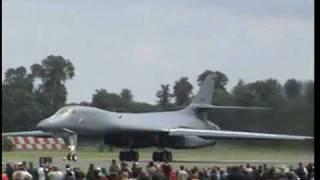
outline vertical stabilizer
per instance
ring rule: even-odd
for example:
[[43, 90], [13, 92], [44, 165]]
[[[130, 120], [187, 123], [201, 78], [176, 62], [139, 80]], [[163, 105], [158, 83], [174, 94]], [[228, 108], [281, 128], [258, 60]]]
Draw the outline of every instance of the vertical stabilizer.
[[215, 81], [214, 80], [216, 76], [213, 74], [209, 74], [204, 81], [201, 86], [198, 93], [197, 94], [193, 99], [191, 104], [211, 104], [212, 102], [212, 97], [214, 89], [214, 85]]

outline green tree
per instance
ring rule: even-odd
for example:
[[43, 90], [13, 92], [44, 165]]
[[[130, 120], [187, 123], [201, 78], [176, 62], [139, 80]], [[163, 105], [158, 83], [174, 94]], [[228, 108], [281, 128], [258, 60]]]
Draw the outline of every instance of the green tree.
[[245, 82], [244, 81], [240, 79], [236, 86], [233, 88], [232, 93], [234, 101], [236, 105], [247, 106], [253, 106], [254, 104], [254, 99], [256, 98], [254, 92], [250, 87], [249, 85], [245, 84]]
[[114, 93], [109, 93], [104, 89], [99, 89], [101, 90], [96, 90], [95, 94], [93, 94], [92, 99], [92, 105], [99, 108], [107, 110], [116, 111], [121, 112], [126, 111], [123, 100], [121, 98], [118, 94]]
[[288, 79], [284, 85], [284, 89], [287, 97], [289, 98], [293, 98], [299, 96], [301, 93], [302, 86], [301, 82], [296, 81], [298, 80], [292, 79]]
[[170, 85], [168, 84], [161, 84], [161, 90], [158, 90], [156, 94], [156, 95], [159, 99], [158, 104], [162, 109], [166, 109], [170, 106], [171, 102], [172, 94], [170, 92]]
[[128, 103], [132, 101], [133, 100], [133, 96], [131, 92], [131, 90], [127, 89], [122, 89], [121, 94], [120, 92], [120, 97], [126, 102]]
[[259, 81], [253, 82], [255, 83], [250, 83], [249, 85], [255, 96], [254, 100], [255, 100], [254, 104], [260, 106], [279, 106], [283, 102], [282, 87], [280, 83], [275, 79], [266, 79], [268, 80]]
[[191, 101], [191, 95], [193, 87], [191, 83], [189, 82], [187, 77], [183, 77], [179, 79], [181, 80], [175, 82], [173, 97], [175, 97], [175, 104], [179, 106], [183, 106], [187, 104]]
[[308, 81], [305, 85], [304, 95], [307, 102], [313, 104], [314, 104], [314, 81]]
[[31, 75], [27, 73], [27, 71], [25, 67], [19, 66], [21, 67], [15, 68], [17, 69], [12, 68], [8, 69], [5, 73], [5, 78], [3, 82], [3, 85], [7, 87], [19, 89], [22, 89], [28, 92], [32, 92], [33, 88], [33, 79]]
[[49, 107], [48, 113], [53, 113], [58, 109], [65, 104], [67, 96], [67, 91], [65, 85], [66, 81], [73, 78], [74, 74], [74, 67], [70, 60], [65, 59], [61, 56], [56, 56], [50, 55], [39, 64], [33, 64], [31, 67], [32, 74], [34, 78], [39, 78], [42, 82], [38, 89], [38, 95], [41, 96], [41, 100], [44, 106]]
[[41, 115], [39, 111], [39, 106], [38, 106], [33, 93], [33, 80], [31, 75], [27, 73], [25, 67], [19, 67], [15, 69], [13, 68], [8, 69], [5, 74], [5, 78], [2, 85], [2, 115], [3, 123], [2, 129], [6, 131], [7, 130], [26, 130], [34, 128], [36, 123], [41, 119]]

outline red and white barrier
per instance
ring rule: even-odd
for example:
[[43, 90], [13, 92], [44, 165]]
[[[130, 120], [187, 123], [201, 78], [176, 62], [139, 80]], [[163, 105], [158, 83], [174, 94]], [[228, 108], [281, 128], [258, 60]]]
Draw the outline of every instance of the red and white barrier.
[[17, 150], [34, 150], [55, 149], [60, 150], [64, 148], [65, 148], [65, 143], [63, 139], [61, 138], [47, 138], [29, 137], [21, 137], [18, 136], [14, 137], [8, 137], [8, 138], [13, 144]]

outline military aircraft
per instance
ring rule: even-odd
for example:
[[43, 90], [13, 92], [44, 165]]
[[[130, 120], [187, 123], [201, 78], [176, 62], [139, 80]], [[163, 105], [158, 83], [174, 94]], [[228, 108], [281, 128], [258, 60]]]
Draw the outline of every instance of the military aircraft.
[[3, 136], [45, 136], [62, 137], [67, 139], [69, 152], [65, 159], [76, 161], [78, 159], [76, 149], [78, 139], [78, 135], [93, 136], [100, 135], [104, 137], [104, 143], [121, 147], [126, 147], [126, 150], [119, 152], [119, 158], [122, 161], [139, 161], [139, 155], [135, 148], [156, 146], [157, 150], [153, 152], [152, 159], [155, 161], [172, 161], [173, 157], [171, 152], [165, 149], [165, 147], [172, 148], [196, 148], [214, 145], [218, 139], [259, 139], [282, 140], [302, 140], [313, 139], [313, 137], [292, 135], [245, 132], [222, 130], [215, 124], [207, 119], [207, 111], [214, 109], [238, 109], [261, 110], [267, 110], [270, 108], [256, 107], [222, 106], [211, 105], [215, 79], [215, 75], [212, 74], [207, 76], [200, 88], [198, 93], [187, 107], [180, 110], [165, 112], [137, 113], [122, 113], [103, 110], [94, 107], [78, 106], [67, 106], [60, 109], [55, 114], [48, 118], [39, 122], [37, 128], [40, 130], [8, 133], [3, 133]]

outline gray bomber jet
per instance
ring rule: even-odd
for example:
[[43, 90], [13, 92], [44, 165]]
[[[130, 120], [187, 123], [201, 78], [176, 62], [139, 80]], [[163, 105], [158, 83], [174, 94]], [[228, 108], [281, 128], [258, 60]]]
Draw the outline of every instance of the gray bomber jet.
[[152, 157], [154, 161], [171, 161], [173, 158], [171, 152], [166, 150], [164, 147], [175, 148], [196, 148], [214, 145], [218, 139], [259, 139], [282, 140], [302, 140], [313, 139], [312, 137], [291, 135], [258, 133], [221, 130], [218, 126], [207, 119], [207, 111], [214, 109], [238, 109], [261, 110], [268, 110], [268, 108], [256, 107], [222, 106], [215, 106], [211, 104], [214, 87], [214, 75], [208, 75], [201, 86], [199, 91], [192, 101], [190, 105], [181, 110], [165, 112], [137, 113], [124, 113], [112, 112], [92, 107], [78, 106], [71, 106], [63, 107], [50, 117], [39, 122], [37, 126], [38, 130], [21, 132], [3, 133], [3, 136], [43, 136], [62, 137], [68, 139], [68, 145], [69, 152], [66, 159], [75, 161], [78, 159], [76, 150], [78, 135], [95, 136], [99, 135], [104, 137], [104, 143], [121, 147], [126, 147], [126, 150], [120, 152], [119, 157], [121, 161], [139, 161], [139, 153], [133, 149], [143, 147], [156, 146], [158, 150], [154, 152]]

